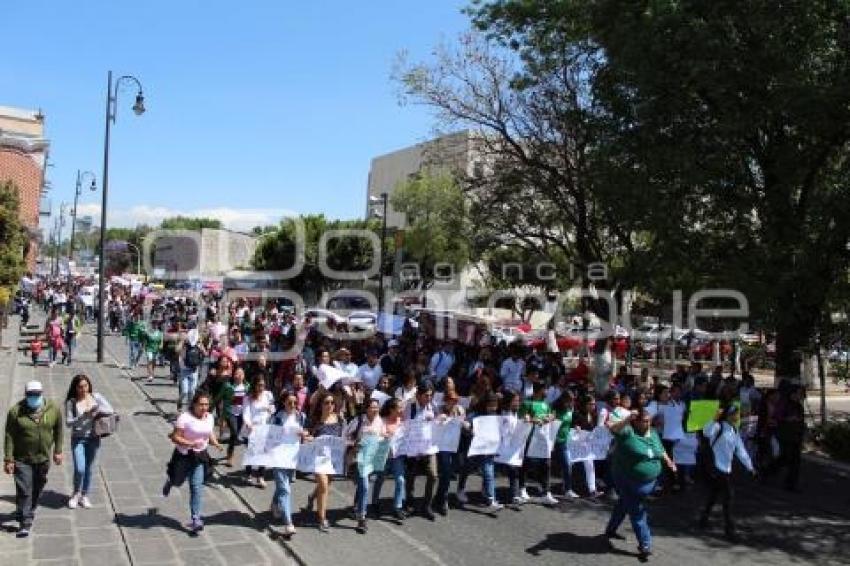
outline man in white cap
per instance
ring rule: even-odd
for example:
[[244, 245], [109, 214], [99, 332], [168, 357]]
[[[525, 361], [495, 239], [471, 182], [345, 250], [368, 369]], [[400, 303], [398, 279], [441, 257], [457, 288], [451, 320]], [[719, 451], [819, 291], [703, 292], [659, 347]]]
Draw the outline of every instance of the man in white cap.
[[56, 465], [61, 465], [63, 458], [63, 432], [61, 412], [56, 404], [44, 398], [42, 384], [37, 381], [29, 381], [25, 387], [25, 398], [12, 406], [8, 411], [5, 428], [4, 461], [4, 471], [8, 474], [14, 474], [16, 489], [16, 504], [17, 516], [20, 526], [17, 536], [21, 538], [28, 537], [40, 495], [46, 483], [51, 458]]

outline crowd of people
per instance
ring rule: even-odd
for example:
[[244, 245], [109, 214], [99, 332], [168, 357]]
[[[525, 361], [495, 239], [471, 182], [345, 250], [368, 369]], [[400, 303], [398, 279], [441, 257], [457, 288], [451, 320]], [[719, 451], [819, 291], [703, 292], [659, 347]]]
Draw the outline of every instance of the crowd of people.
[[[568, 368], [562, 355], [525, 346], [440, 339], [408, 324], [399, 335], [351, 339], [331, 322], [306, 319], [277, 301], [260, 302], [242, 298], [228, 303], [215, 294], [200, 297], [133, 294], [115, 288], [108, 294], [116, 325], [130, 344], [127, 368], [134, 372], [143, 356], [148, 381], [163, 364], [178, 387], [178, 414], [169, 440], [175, 445], [162, 494], [188, 481], [190, 493], [190, 527], [194, 533], [203, 530], [203, 489], [213, 467], [234, 468], [236, 450], [259, 424], [275, 424], [298, 433], [304, 443], [325, 436], [340, 436], [354, 449], [370, 435], [389, 439], [408, 421], [457, 419], [464, 424], [458, 451], [412, 457], [390, 453], [385, 468], [367, 476], [353, 463], [349, 471], [357, 486], [350, 510], [360, 532], [368, 532], [368, 519], [390, 513], [399, 522], [415, 512], [431, 520], [470, 503], [466, 479], [476, 471], [482, 476], [482, 499], [488, 513], [497, 513], [506, 505], [556, 505], [560, 499], [611, 497], [617, 500], [604, 534], [612, 539], [622, 538], [617, 529], [628, 515], [636, 534], [641, 557], [649, 557], [652, 548], [646, 504], [649, 497], [685, 491], [700, 475], [710, 488], [699, 523], [707, 527], [714, 504], [722, 504], [727, 537], [737, 539], [733, 515], [732, 460], [765, 481], [786, 467], [785, 488], [797, 490], [805, 420], [800, 387], [789, 385], [761, 392], [747, 371], [739, 379], [718, 367], [708, 376], [699, 362], [681, 366], [670, 376], [632, 375], [625, 366], [601, 380], [582, 358]], [[62, 456], [62, 433], [56, 431], [55, 418], [32, 419], [58, 410], [54, 404], [29, 402], [41, 389], [39, 384], [28, 384], [26, 398], [11, 409], [6, 426], [6, 471], [16, 474], [21, 532], [28, 532], [39, 487], [41, 467]], [[476, 417], [499, 415], [506, 430], [523, 421], [540, 426], [555, 420], [561, 422], [550, 458], [524, 458], [519, 466], [497, 464], [493, 456], [467, 456]], [[83, 374], [74, 379], [65, 404], [66, 421], [71, 428], [76, 480], [68, 506], [89, 506], [90, 472], [99, 444], [91, 422], [112, 410]], [[296, 534], [291, 505], [296, 469], [246, 467], [243, 481], [260, 489], [273, 480], [270, 508], [288, 536]], [[606, 458], [571, 462], [569, 447], [572, 430], [591, 431], [603, 426], [614, 438]], [[50, 339], [57, 324], [65, 341], [79, 314], [68, 288], [51, 292], [45, 334]], [[306, 510], [315, 513], [315, 526], [325, 533], [332, 530], [327, 518], [330, 475], [314, 473]], [[691, 402], [709, 399], [718, 400], [719, 413], [697, 433], [686, 430]], [[54, 446], [25, 447], [15, 440], [28, 426], [51, 427]], [[388, 476], [395, 483], [390, 509], [381, 507], [382, 485]], [[697, 463], [686, 458], [677, 464], [675, 454], [692, 440]], [[425, 475], [425, 490], [416, 496], [415, 480]], [[507, 477], [507, 490], [496, 490], [498, 475]], [[220, 459], [208, 454], [209, 446], [221, 451]], [[52, 362], [55, 350], [72, 352], [50, 343]]]

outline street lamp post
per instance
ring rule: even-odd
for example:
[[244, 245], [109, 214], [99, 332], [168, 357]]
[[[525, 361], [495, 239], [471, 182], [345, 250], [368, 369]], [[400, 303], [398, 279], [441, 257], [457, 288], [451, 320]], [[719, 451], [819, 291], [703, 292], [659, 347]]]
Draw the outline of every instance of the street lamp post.
[[122, 82], [132, 82], [139, 88], [132, 108], [136, 115], [141, 115], [145, 111], [142, 85], [137, 78], [127, 75], [119, 77], [115, 82], [113, 92], [112, 71], [108, 71], [108, 78], [105, 123], [104, 154], [102, 181], [102, 194], [98, 283], [98, 298], [97, 345], [97, 362], [101, 364], [104, 360], [104, 319], [106, 315], [105, 300], [105, 251], [108, 185], [109, 160], [111, 124], [115, 122], [117, 114], [117, 98], [119, 88]]
[[81, 172], [79, 169], [77, 172], [75, 194], [72, 216], [71, 234], [69, 252], [68, 256], [70, 261], [72, 261], [73, 257], [75, 238], [75, 230], [77, 215], [78, 200], [81, 194], [83, 179], [89, 176], [91, 180], [90, 189], [92, 191], [96, 191], [96, 182], [94, 173], [87, 171]]
[[141, 252], [139, 247], [127, 241], [127, 247], [132, 249], [136, 253], [137, 265], [136, 274], [141, 276]]
[[378, 311], [379, 319], [384, 310], [384, 283], [385, 247], [387, 227], [387, 214], [388, 194], [384, 192], [378, 197], [370, 197], [370, 202], [374, 204], [381, 204], [382, 210], [380, 214], [374, 211], [373, 215], [382, 217], [382, 225], [380, 255], [379, 282]]

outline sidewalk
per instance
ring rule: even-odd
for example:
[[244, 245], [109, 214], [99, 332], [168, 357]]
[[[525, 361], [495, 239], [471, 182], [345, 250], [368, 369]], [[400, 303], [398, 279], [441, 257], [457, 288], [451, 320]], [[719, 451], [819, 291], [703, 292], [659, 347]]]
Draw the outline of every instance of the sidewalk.
[[[0, 562], [10, 564], [81, 564], [103, 566], [137, 564], [291, 564], [282, 548], [258, 532], [244, 506], [228, 489], [205, 488], [204, 503], [207, 526], [201, 537], [191, 537], [183, 525], [188, 519], [188, 488], [175, 489], [168, 499], [163, 498], [160, 492], [172, 446], [166, 437], [171, 427], [132, 381], [123, 377], [113, 364], [95, 364], [94, 349], [95, 340], [88, 326], [83, 333], [73, 366], [32, 367], [24, 356], [16, 353], [18, 362], [12, 387], [13, 401], [21, 396], [25, 382], [31, 379], [43, 381], [46, 396], [61, 404], [72, 376], [80, 372], [88, 373], [97, 391], [106, 397], [122, 417], [118, 434], [104, 440], [98, 459], [98, 469], [91, 496], [93, 509], [67, 509], [67, 496], [71, 493], [73, 468], [66, 437], [65, 461], [62, 466], [52, 466], [30, 539], [17, 540], [12, 533], [0, 533]], [[14, 486], [11, 476], [0, 477], [0, 521], [7, 530], [14, 527]]]

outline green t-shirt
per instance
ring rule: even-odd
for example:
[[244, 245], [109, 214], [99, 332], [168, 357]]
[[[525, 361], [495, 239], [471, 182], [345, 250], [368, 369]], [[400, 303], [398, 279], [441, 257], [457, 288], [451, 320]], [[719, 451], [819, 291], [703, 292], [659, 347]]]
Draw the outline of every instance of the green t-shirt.
[[163, 333], [158, 330], [152, 330], [145, 333], [144, 338], [146, 351], [156, 353], [162, 348], [163, 340]]
[[529, 399], [524, 401], [520, 407], [518, 413], [519, 418], [522, 418], [528, 415], [532, 417], [532, 419], [544, 419], [553, 413], [546, 400], [540, 400], [538, 401]]
[[665, 452], [663, 445], [656, 431], [650, 427], [647, 436], [640, 436], [635, 433], [632, 427], [627, 425], [614, 437], [615, 448], [612, 457], [614, 473], [639, 482], [648, 482], [654, 480], [662, 473], [662, 459]]
[[124, 330], [124, 334], [132, 341], [141, 341], [143, 336], [144, 331], [144, 327], [142, 323], [137, 321], [130, 321], [126, 326]]
[[557, 420], [562, 421], [556, 437], [556, 443], [567, 443], [569, 436], [569, 432], [572, 426], [572, 416], [573, 412], [572, 409], [566, 409], [560, 412], [555, 411], [555, 416]]

